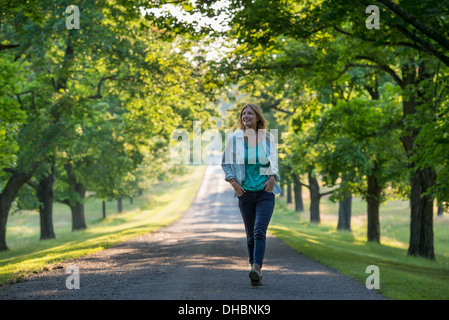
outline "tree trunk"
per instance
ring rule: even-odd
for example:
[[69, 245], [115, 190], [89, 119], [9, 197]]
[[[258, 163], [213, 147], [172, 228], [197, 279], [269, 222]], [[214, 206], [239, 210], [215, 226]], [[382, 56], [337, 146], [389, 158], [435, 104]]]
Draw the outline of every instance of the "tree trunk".
[[287, 204], [293, 203], [292, 202], [292, 192], [291, 183], [289, 180], [287, 183]]
[[284, 183], [282, 180], [279, 185], [281, 190], [280, 195], [280, 197], [284, 197], [285, 196], [284, 191]]
[[320, 221], [320, 210], [319, 205], [321, 196], [319, 192], [319, 187], [317, 179], [313, 177], [311, 173], [309, 171], [308, 176], [309, 183], [310, 199], [311, 203], [310, 204], [310, 221], [315, 223], [319, 223]]
[[379, 217], [380, 197], [382, 188], [381, 188], [375, 175], [377, 166], [368, 177], [367, 208], [367, 218], [368, 222], [367, 231], [367, 238], [369, 242], [376, 242], [380, 243], [380, 228]]
[[106, 218], [106, 202], [104, 201], [102, 201], [102, 215], [103, 219]]
[[119, 213], [122, 213], [123, 209], [122, 200], [122, 198], [118, 198], [117, 201], [117, 209]]
[[40, 240], [56, 238], [54, 231], [53, 224], [52, 213], [54, 197], [53, 187], [55, 176], [55, 172], [54, 161], [52, 161], [51, 164], [50, 172], [40, 178], [37, 188], [37, 196], [39, 200], [40, 230], [41, 228]]
[[[434, 259], [433, 233], [433, 198], [429, 196], [423, 196], [421, 195], [434, 185], [436, 177], [435, 171], [431, 168], [422, 168], [415, 171], [415, 164], [409, 159], [420, 146], [416, 147], [414, 143], [420, 131], [420, 127], [404, 127], [404, 132], [400, 139], [403, 145], [409, 160], [408, 167], [412, 170], [411, 179], [411, 193], [410, 197], [411, 212], [410, 235], [410, 242], [408, 252], [409, 255], [419, 256], [431, 259]], [[404, 88], [408, 85], [413, 85], [417, 91], [417, 97], [421, 104], [425, 102], [423, 98], [425, 94], [419, 87], [419, 83], [426, 79], [432, 79], [433, 75], [429, 74], [424, 61], [420, 63], [419, 68], [413, 63], [402, 63], [401, 68]], [[408, 116], [417, 114], [418, 101], [412, 94], [403, 101], [403, 121]]]
[[30, 168], [30, 170], [24, 173], [22, 172], [13, 172], [6, 185], [0, 194], [0, 251], [8, 250], [6, 239], [6, 231], [7, 221], [9, 213], [12, 203], [16, 197], [17, 193], [23, 184], [27, 182], [32, 177], [38, 166], [38, 164], [33, 164]]
[[337, 228], [338, 230], [342, 230], [351, 231], [351, 220], [352, 200], [352, 196], [349, 192], [349, 195], [345, 197], [342, 201], [339, 202], [339, 215]]
[[435, 259], [434, 250], [433, 217], [433, 198], [430, 196], [421, 196], [425, 191], [434, 184], [436, 177], [433, 169], [425, 169], [419, 170], [411, 177], [411, 212], [410, 235], [410, 243], [408, 251], [409, 255], [425, 257], [431, 259]]
[[[376, 175], [376, 173], [379, 169], [376, 162], [371, 173], [367, 178], [368, 182], [367, 201], [367, 219], [368, 223], [367, 230], [367, 238], [369, 242], [376, 242], [380, 243], [380, 225], [379, 218], [380, 196], [382, 189], [378, 182]], [[379, 79], [376, 74], [375, 82], [373, 86], [366, 85], [365, 87], [371, 96], [372, 100], [379, 100], [380, 96], [379, 89]]]
[[300, 212], [304, 211], [304, 208], [302, 196], [302, 185], [297, 175], [296, 174], [292, 174], [293, 181], [294, 187], [295, 207], [295, 211]]
[[443, 208], [443, 206], [442, 205], [438, 205], [437, 210], [437, 214], [438, 216], [442, 216], [444, 211]]
[[[351, 229], [351, 221], [352, 199], [352, 195], [350, 191], [348, 191], [345, 195], [343, 201], [342, 199], [339, 203], [339, 209], [338, 213], [339, 213], [337, 228], [339, 230], [345, 230], [350, 231]], [[341, 183], [341, 186], [344, 187], [345, 183], [344, 177]]]
[[[72, 231], [81, 230], [86, 229], [87, 227], [85, 220], [84, 203], [82, 202], [76, 202], [74, 205], [70, 205], [72, 216]], [[84, 194], [83, 196], [82, 200], [83, 198], [84, 200]]]
[[72, 217], [72, 231], [86, 229], [87, 227], [85, 220], [84, 205], [84, 201], [86, 189], [84, 185], [80, 182], [77, 179], [73, 172], [72, 166], [69, 162], [65, 164], [65, 168], [67, 172], [68, 176], [70, 192], [76, 194], [79, 200], [75, 201], [76, 202], [70, 201], [67, 203], [71, 209]]

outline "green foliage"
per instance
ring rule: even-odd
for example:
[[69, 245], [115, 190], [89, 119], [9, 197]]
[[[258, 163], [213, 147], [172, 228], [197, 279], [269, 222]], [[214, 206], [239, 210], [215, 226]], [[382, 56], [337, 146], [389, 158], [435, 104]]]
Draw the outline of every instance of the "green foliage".
[[[20, 104], [15, 95], [17, 94], [21, 85], [24, 81], [25, 70], [19, 62], [15, 62], [12, 55], [2, 54], [0, 61], [0, 166], [5, 167], [13, 165], [16, 160], [14, 156], [19, 150], [18, 138], [21, 127], [27, 118], [26, 111], [22, 109]], [[0, 172], [0, 177], [5, 173]]]
[[[213, 105], [215, 91], [204, 82], [204, 65], [193, 63], [185, 54], [191, 47], [190, 40], [156, 27], [152, 21], [143, 17], [132, 2], [103, 1], [98, 3], [90, 1], [79, 1], [75, 4], [80, 8], [80, 29], [67, 30], [65, 9], [71, 2], [39, 0], [27, 5], [17, 0], [9, 2], [1, 19], [0, 52], [0, 107], [2, 118], [0, 124], [0, 173], [3, 186], [7, 184], [12, 172], [38, 167], [32, 179], [34, 185], [47, 174], [51, 159], [55, 160], [56, 180], [54, 185], [56, 200], [71, 204], [84, 201], [83, 196], [73, 191], [74, 179], [69, 179], [66, 165], [70, 166], [77, 183], [87, 188], [88, 194], [104, 199], [132, 196], [162, 179], [168, 179], [180, 171], [168, 159], [170, 133], [176, 128], [192, 128], [193, 120], [201, 120], [204, 130], [210, 126], [210, 115], [217, 115]], [[30, 200], [34, 194], [27, 186], [19, 192], [13, 210], [38, 208], [38, 202]], [[2, 212], [2, 224], [6, 224], [8, 212]]]
[[[433, 195], [444, 201], [448, 194], [446, 166], [445, 109], [447, 82], [447, 41], [438, 38], [438, 34], [444, 34], [448, 8], [446, 4], [423, 1], [400, 2], [398, 7], [387, 0], [375, 3], [380, 9], [380, 29], [369, 30], [365, 25], [367, 4], [338, 1], [270, 1], [268, 6], [260, 1], [231, 0], [231, 7], [235, 8], [229, 36], [236, 39], [237, 47], [218, 68], [228, 80], [237, 83], [263, 83], [282, 98], [278, 106], [289, 114], [277, 112], [276, 117], [289, 125], [281, 154], [285, 162], [299, 174], [313, 168], [322, 174], [326, 183], [333, 185], [343, 175], [354, 180], [353, 187], [363, 194], [364, 186], [363, 178], [374, 166], [383, 173], [378, 179], [392, 188], [401, 196], [406, 196], [409, 190], [405, 159], [399, 143], [409, 130], [420, 131], [413, 157], [409, 159], [409, 168], [414, 160], [416, 169], [423, 167], [439, 168]], [[401, 103], [413, 99], [421, 109], [416, 114], [401, 119]], [[415, 68], [420, 78], [410, 85], [404, 85], [406, 75], [401, 73], [401, 67], [408, 64]], [[384, 101], [372, 102], [366, 98], [367, 94], [373, 99]], [[321, 120], [315, 118], [322, 112]], [[276, 84], [271, 87], [267, 82]]]
[[[336, 106], [330, 107], [322, 113], [318, 128], [318, 134], [329, 149], [321, 156], [322, 166], [321, 174], [327, 186], [336, 184], [339, 178], [343, 177], [351, 182], [353, 186], [351, 191], [362, 195], [366, 195], [366, 184], [365, 177], [372, 174], [374, 169], [378, 183], [384, 187], [388, 184], [398, 187], [397, 192], [402, 195], [407, 188], [402, 187], [408, 184], [406, 168], [406, 157], [399, 142], [401, 111], [400, 107], [391, 96], [387, 99], [375, 100], [368, 100], [364, 98], [355, 98], [349, 101], [339, 101]], [[390, 187], [388, 191], [392, 196], [392, 191]]]

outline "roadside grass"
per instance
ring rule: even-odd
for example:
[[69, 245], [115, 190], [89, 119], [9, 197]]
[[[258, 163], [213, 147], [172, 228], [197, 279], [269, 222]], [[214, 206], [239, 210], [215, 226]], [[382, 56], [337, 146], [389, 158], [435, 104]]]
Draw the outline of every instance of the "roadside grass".
[[40, 232], [39, 215], [37, 211], [25, 211], [9, 216], [7, 230], [7, 243], [9, 250], [0, 252], [0, 285], [5, 283], [22, 281], [31, 273], [56, 267], [60, 262], [81, 257], [112, 246], [116, 244], [154, 231], [171, 223], [176, 220], [188, 209], [199, 189], [207, 166], [186, 166], [186, 173], [173, 179], [173, 181], [160, 183], [144, 194], [133, 199], [133, 203], [126, 199], [123, 200], [123, 211], [118, 214], [116, 201], [108, 201], [106, 207], [106, 218], [102, 219], [102, 204], [100, 200], [92, 198], [88, 199], [85, 204], [85, 214], [87, 229], [71, 232], [71, 216], [70, 209], [66, 205], [55, 203], [53, 210], [53, 219], [56, 238], [47, 240], [39, 240]]
[[322, 198], [320, 209], [321, 220], [320, 224], [310, 223], [309, 198], [304, 191], [304, 211], [300, 213], [294, 211], [293, 204], [286, 204], [286, 197], [276, 197], [276, 208], [268, 231], [294, 249], [308, 257], [338, 270], [343, 274], [349, 275], [364, 284], [371, 273], [366, 273], [366, 268], [371, 265], [375, 265], [379, 267], [380, 288], [378, 292], [388, 298], [396, 300], [449, 300], [449, 217], [447, 213], [434, 217], [434, 243], [436, 259], [432, 261], [423, 258], [408, 256], [407, 252], [409, 239], [409, 207], [406, 201], [390, 201], [380, 206], [381, 244], [367, 242], [367, 235], [366, 202], [358, 198], [353, 198], [352, 208], [351, 231], [337, 231], [338, 215], [338, 204], [331, 202], [328, 197]]

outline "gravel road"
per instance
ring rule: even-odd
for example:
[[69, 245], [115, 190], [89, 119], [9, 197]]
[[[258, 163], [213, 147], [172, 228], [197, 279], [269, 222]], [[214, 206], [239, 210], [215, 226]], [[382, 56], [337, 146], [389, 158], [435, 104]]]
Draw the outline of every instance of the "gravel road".
[[[178, 221], [158, 231], [76, 260], [63, 263], [63, 269], [50, 270], [31, 277], [28, 281], [0, 287], [0, 299], [27, 300], [119, 300], [139, 299], [152, 300], [325, 300], [376, 300], [384, 298], [376, 292], [328, 267], [322, 265], [293, 250], [277, 238], [268, 234], [263, 273], [263, 286], [251, 287], [248, 276], [249, 268], [246, 251], [244, 228], [237, 205], [237, 201], [229, 185], [223, 179], [223, 173], [219, 165], [210, 165], [207, 169], [202, 185], [193, 204]], [[65, 272], [70, 265], [76, 265], [79, 270], [79, 289], [67, 290], [66, 281], [70, 275]]]

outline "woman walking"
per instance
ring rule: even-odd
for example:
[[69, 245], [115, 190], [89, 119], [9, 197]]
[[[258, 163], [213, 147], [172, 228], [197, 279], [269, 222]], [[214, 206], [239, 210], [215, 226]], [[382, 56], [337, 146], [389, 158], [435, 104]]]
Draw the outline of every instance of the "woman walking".
[[234, 190], [234, 197], [238, 197], [238, 204], [243, 220], [247, 237], [247, 245], [249, 260], [251, 267], [249, 275], [253, 286], [261, 285], [262, 277], [261, 272], [265, 251], [267, 230], [275, 205], [275, 194], [282, 192], [276, 183], [279, 179], [278, 173], [276, 144], [273, 137], [266, 129], [266, 122], [261, 110], [257, 105], [247, 104], [241, 109], [237, 125], [240, 130], [232, 134], [227, 140], [222, 159], [222, 168], [225, 174], [225, 180], [229, 182]]

